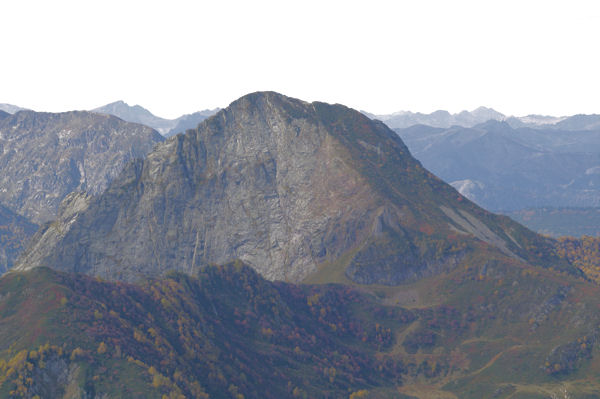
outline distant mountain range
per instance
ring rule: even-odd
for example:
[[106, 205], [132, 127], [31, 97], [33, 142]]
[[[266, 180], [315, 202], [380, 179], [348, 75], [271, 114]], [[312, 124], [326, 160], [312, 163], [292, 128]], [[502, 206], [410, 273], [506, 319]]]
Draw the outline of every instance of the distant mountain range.
[[555, 129], [571, 131], [592, 130], [596, 130], [600, 129], [600, 115], [595, 114], [591, 115], [578, 114], [564, 119], [552, 125], [546, 125], [543, 127], [555, 128]]
[[[571, 223], [562, 208], [577, 207], [578, 211], [572, 215], [596, 214], [600, 181], [598, 151], [598, 133], [600, 129], [600, 115], [546, 116], [542, 115], [508, 116], [489, 108], [480, 107], [472, 111], [463, 111], [454, 115], [442, 110], [427, 114], [404, 111], [385, 115], [365, 114], [372, 118], [382, 120], [399, 133], [415, 157], [424, 163], [427, 168], [451, 184], [464, 195], [486, 208], [500, 212], [505, 212], [536, 231], [556, 236], [562, 234], [579, 236], [585, 234], [596, 234], [597, 229], [588, 223]], [[521, 215], [536, 215], [522, 219]]]
[[116, 116], [126, 121], [143, 124], [153, 128], [166, 137], [169, 137], [175, 134], [184, 132], [188, 129], [193, 129], [203, 120], [216, 113], [218, 109], [201, 111], [191, 114], [187, 114], [175, 119], [170, 120], [155, 116], [149, 111], [139, 105], [131, 106], [122, 101], [117, 101], [92, 110], [94, 112], [112, 115]]
[[595, 116], [585, 117], [576, 116], [564, 120], [550, 128], [513, 128], [507, 122], [489, 121], [471, 128], [464, 127], [438, 128], [422, 125], [395, 130], [407, 145], [413, 155], [435, 174], [455, 187], [464, 195], [487, 209], [499, 211], [510, 211], [535, 207], [600, 207], [600, 130], [581, 131], [568, 129], [594, 126]]
[[440, 128], [449, 128], [453, 126], [470, 127], [492, 120], [505, 122], [514, 128], [528, 127], [532, 128], [553, 129], [572, 131], [585, 130], [591, 130], [600, 128], [600, 115], [596, 115], [552, 116], [536, 115], [518, 116], [507, 116], [490, 108], [480, 107], [472, 111], [464, 111], [454, 114], [444, 110], [440, 110], [427, 114], [417, 112], [403, 111], [390, 114], [376, 115], [363, 111], [363, 113], [373, 119], [381, 120], [393, 129], [401, 129], [420, 124]]
[[490, 108], [480, 107], [470, 112], [464, 111], [456, 114], [452, 114], [444, 110], [440, 110], [427, 114], [418, 112], [402, 111], [391, 114], [383, 115], [378, 115], [370, 114], [365, 112], [366, 115], [373, 119], [377, 119], [382, 121], [391, 128], [404, 128], [418, 124], [422, 124], [437, 127], [442, 127], [447, 128], [456, 125], [469, 127], [490, 120], [501, 120], [506, 119], [504, 115]]

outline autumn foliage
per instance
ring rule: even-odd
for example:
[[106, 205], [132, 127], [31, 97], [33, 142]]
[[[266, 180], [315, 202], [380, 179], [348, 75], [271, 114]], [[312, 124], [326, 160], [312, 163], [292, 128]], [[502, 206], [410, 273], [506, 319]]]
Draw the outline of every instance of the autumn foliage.
[[[52, 318], [53, 331], [41, 331], [33, 337], [55, 337], [51, 347], [54, 364], [69, 369], [69, 364], [85, 364], [88, 375], [73, 378], [83, 378], [86, 392], [108, 392], [118, 396], [181, 398], [308, 397], [336, 397], [379, 384], [386, 378], [400, 382], [407, 366], [399, 359], [392, 361], [375, 357], [374, 352], [392, 347], [394, 343], [392, 327], [414, 321], [414, 314], [403, 309], [377, 307], [361, 293], [344, 286], [300, 286], [266, 281], [249, 268], [240, 264], [206, 268], [198, 278], [175, 273], [163, 280], [152, 280], [140, 285], [104, 282], [87, 276], [56, 273], [49, 270], [34, 271], [53, 281], [42, 285], [50, 287], [43, 303], [47, 306], [43, 314]], [[4, 393], [13, 397], [29, 397], [44, 390], [40, 385], [49, 351], [35, 348], [36, 356], [25, 350], [8, 353], [0, 363], [0, 396]], [[23, 289], [15, 285], [13, 300]], [[112, 373], [112, 369], [137, 371]], [[31, 307], [27, 313], [36, 312], [38, 308]], [[14, 280], [23, 280], [23, 276], [15, 276]], [[377, 322], [370, 316], [376, 312]], [[268, 392], [263, 389], [269, 383]]]
[[600, 283], [600, 237], [584, 236], [580, 238], [568, 237], [562, 237], [557, 240], [556, 250], [558, 255], [562, 258], [566, 259], [575, 266], [581, 269], [586, 275], [589, 278], [597, 283]]

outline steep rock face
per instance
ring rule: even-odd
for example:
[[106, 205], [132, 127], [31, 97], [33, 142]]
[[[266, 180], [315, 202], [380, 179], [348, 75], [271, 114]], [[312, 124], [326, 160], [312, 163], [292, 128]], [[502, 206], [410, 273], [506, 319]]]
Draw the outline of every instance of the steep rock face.
[[[480, 209], [421, 167], [393, 131], [344, 106], [319, 103], [310, 104], [274, 93], [256, 93], [243, 97], [201, 124], [198, 129], [172, 138], [156, 148], [145, 160], [131, 163], [103, 194], [79, 203], [76, 213], [67, 203], [59, 220], [38, 235], [17, 266], [20, 271], [41, 265], [98, 275], [112, 279], [134, 280], [144, 275], [159, 275], [172, 268], [193, 274], [208, 263], [221, 263], [240, 258], [271, 280], [299, 281], [314, 273], [322, 265], [350, 266], [345, 276], [359, 282], [394, 284], [422, 277], [456, 265], [463, 254], [479, 237], [457, 224], [440, 207], [460, 208], [468, 217], [494, 231], [497, 241], [484, 240], [494, 250], [515, 258], [540, 261], [522, 249], [533, 243], [544, 246], [544, 240], [506, 218], [499, 218]], [[403, 269], [408, 265], [413, 269], [408, 273]]]
[[42, 223], [55, 218], [58, 205], [67, 194], [75, 190], [97, 194], [103, 191], [129, 160], [145, 156], [155, 144], [163, 140], [159, 133], [145, 126], [125, 122], [115, 117], [87, 112], [41, 113], [30, 111], [22, 111], [0, 120], [0, 202], [12, 210], [28, 218], [36, 223]]
[[0, 275], [11, 268], [18, 255], [24, 248], [31, 237], [37, 229], [36, 225], [30, 222], [25, 218], [0, 205]]

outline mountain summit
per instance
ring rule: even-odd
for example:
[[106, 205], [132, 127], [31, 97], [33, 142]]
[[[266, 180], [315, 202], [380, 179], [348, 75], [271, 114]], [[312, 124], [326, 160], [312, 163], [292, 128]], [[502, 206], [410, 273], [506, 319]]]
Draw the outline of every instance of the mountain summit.
[[63, 213], [56, 222], [39, 232], [17, 266], [19, 270], [42, 266], [97, 275], [110, 279], [135, 280], [143, 276], [157, 276], [172, 268], [193, 274], [206, 265], [240, 259], [271, 280], [301, 281], [309, 277], [332, 281], [395, 285], [454, 268], [466, 259], [482, 253], [515, 261], [562, 266], [544, 250], [548, 241], [506, 218], [493, 215], [476, 206], [426, 170], [411, 155], [399, 137], [385, 125], [344, 106], [317, 102], [308, 103], [271, 92], [260, 92], [244, 96], [185, 134], [176, 136], [159, 145], [144, 160], [131, 163], [102, 195], [92, 198], [70, 198], [62, 205]]

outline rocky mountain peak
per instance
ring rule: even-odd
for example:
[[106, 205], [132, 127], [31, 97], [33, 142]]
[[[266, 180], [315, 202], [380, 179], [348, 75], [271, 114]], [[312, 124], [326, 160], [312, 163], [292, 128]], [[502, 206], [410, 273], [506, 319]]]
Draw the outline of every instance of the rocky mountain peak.
[[[62, 216], [37, 237], [19, 263], [18, 269], [47, 266], [97, 275], [110, 279], [135, 280], [143, 276], [157, 276], [173, 268], [193, 275], [206, 265], [240, 259], [271, 280], [299, 281], [330, 270], [329, 280], [392, 284], [415, 280], [456, 266], [473, 240], [481, 240], [495, 250], [515, 259], [526, 259], [530, 256], [522, 250], [525, 246], [509, 238], [509, 231], [526, 241], [540, 238], [517, 233], [523, 228], [506, 220], [500, 220], [478, 208], [420, 166], [397, 135], [383, 124], [344, 106], [317, 102], [308, 103], [271, 92], [258, 92], [244, 96], [185, 134], [173, 137], [160, 145], [142, 161], [131, 163], [103, 194], [80, 203], [86, 205], [72, 213], [66, 205]], [[448, 242], [447, 236], [457, 236], [455, 243]]]

